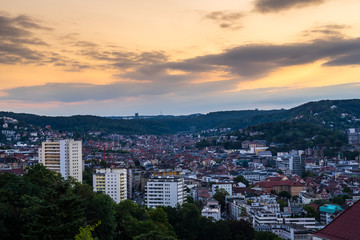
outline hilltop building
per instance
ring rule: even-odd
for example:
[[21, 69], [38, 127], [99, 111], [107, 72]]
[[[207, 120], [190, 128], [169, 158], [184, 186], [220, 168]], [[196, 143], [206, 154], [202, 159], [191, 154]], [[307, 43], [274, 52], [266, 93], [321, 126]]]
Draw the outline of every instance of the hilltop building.
[[75, 178], [77, 181], [82, 182], [83, 163], [82, 158], [82, 141], [75, 141], [72, 139], [64, 139], [66, 140], [61, 140], [42, 142], [42, 147], [38, 149], [38, 155], [39, 163], [44, 165], [45, 167], [62, 175], [66, 180], [69, 176]]
[[351, 128], [347, 130], [348, 143], [351, 145], [358, 145], [360, 142], [360, 129], [358, 128]]
[[128, 198], [127, 175], [127, 169], [122, 168], [116, 169], [107, 168], [105, 169], [97, 169], [93, 176], [93, 190], [97, 192], [99, 191], [104, 193], [108, 195], [117, 203], [118, 203]]

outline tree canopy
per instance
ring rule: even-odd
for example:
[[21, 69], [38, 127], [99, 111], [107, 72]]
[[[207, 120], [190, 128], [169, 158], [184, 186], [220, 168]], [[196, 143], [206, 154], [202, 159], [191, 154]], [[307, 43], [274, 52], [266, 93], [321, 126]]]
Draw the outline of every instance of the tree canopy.
[[[23, 176], [18, 176], [11, 174], [0, 174], [0, 235], [2, 239], [47, 239], [51, 240], [64, 239], [104, 239], [141, 240], [145, 239], [162, 240], [173, 240], [177, 239], [188, 240], [212, 240], [223, 239], [228, 240], [243, 239], [247, 240], [254, 239], [255, 233], [250, 223], [243, 221], [219, 221], [215, 222], [202, 216], [199, 209], [195, 204], [187, 203], [175, 208], [169, 207], [147, 208], [142, 205], [138, 205], [127, 199], [117, 204], [107, 195], [93, 191], [92, 187], [85, 183], [80, 183], [72, 179], [66, 180], [59, 175], [47, 169], [42, 165], [36, 165], [27, 169]], [[223, 198], [227, 193], [220, 189], [217, 195]]]

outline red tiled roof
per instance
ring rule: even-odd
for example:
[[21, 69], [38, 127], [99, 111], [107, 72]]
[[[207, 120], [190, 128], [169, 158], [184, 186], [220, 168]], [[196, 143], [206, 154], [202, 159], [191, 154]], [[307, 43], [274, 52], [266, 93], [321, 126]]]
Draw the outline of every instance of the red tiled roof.
[[359, 225], [360, 221], [360, 201], [357, 201], [356, 203], [346, 210], [336, 218], [329, 224], [324, 228], [314, 234], [314, 235], [332, 240], [356, 240], [360, 239], [360, 229]]
[[300, 183], [292, 180], [286, 180], [284, 181], [263, 181], [258, 183], [258, 186], [264, 188], [270, 188], [276, 186], [302, 186], [304, 185]]
[[0, 173], [12, 173], [18, 175], [22, 175], [24, 172], [25, 171], [21, 168], [17, 168], [13, 169], [2, 169], [1, 168]]

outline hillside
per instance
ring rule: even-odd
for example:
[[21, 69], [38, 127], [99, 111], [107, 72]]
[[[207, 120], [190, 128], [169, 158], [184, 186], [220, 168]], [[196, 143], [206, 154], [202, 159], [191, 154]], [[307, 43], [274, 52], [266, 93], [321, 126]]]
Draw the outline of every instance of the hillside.
[[28, 114], [8, 112], [0, 112], [0, 116], [4, 116], [13, 118], [25, 123], [44, 128], [46, 125], [50, 125], [54, 129], [64, 131], [84, 132], [93, 131], [115, 132], [125, 134], [157, 134], [166, 133], [170, 132], [170, 128], [152, 120], [133, 120], [111, 119], [103, 117], [86, 115], [78, 115], [67, 117], [60, 116], [56, 117], [40, 116], [32, 114]]
[[119, 117], [108, 118], [104, 117], [85, 115], [79, 115], [67, 117], [52, 117], [10, 112], [0, 112], [0, 116], [7, 116], [32, 125], [42, 127], [49, 125], [54, 129], [65, 131], [83, 132], [94, 131], [100, 131], [124, 134], [165, 134], [188, 131], [192, 130], [196, 131], [213, 128], [231, 128], [234, 130], [259, 124], [280, 121], [291, 121], [295, 120], [323, 126], [327, 128], [342, 130], [351, 127], [356, 127], [360, 126], [360, 99], [354, 99], [350, 100], [326, 100], [315, 102], [310, 102], [288, 110], [252, 110], [212, 112], [207, 114], [196, 114], [185, 116], [160, 116], [126, 120]]
[[324, 100], [316, 102], [310, 102], [291, 109], [287, 111], [290, 119], [298, 119], [302, 121], [319, 124], [336, 129], [347, 129], [345, 128], [360, 126], [360, 99], [352, 99], [350, 100]]

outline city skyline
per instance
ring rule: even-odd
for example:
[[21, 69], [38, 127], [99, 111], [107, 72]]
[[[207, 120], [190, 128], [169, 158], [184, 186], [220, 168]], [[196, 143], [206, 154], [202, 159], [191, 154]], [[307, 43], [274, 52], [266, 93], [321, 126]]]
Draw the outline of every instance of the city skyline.
[[127, 116], [137, 112], [141, 115], [177, 115], [225, 110], [289, 108], [310, 101], [325, 99], [343, 99], [356, 98], [360, 89], [359, 73], [360, 55], [360, 19], [359, 14], [360, 2], [353, 0], [295, 0], [281, 1], [277, 0], [211, 1], [177, 1], [173, 2], [161, 0], [149, 1], [140, 0], [131, 2], [110, 0], [105, 2], [89, 1], [46, 1], [42, 0], [26, 1], [11, 1], [5, 0], [0, 13], [0, 76], [0, 110], [48, 115], [63, 115], [86, 114], [107, 116], [112, 115]]

